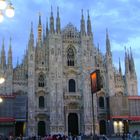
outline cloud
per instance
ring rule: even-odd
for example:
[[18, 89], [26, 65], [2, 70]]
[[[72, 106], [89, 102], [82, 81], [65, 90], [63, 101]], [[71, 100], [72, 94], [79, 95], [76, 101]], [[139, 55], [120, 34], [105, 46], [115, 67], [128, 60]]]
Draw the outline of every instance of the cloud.
[[140, 37], [139, 36], [137, 37], [138, 36], [134, 37], [128, 38], [128, 41], [127, 42], [119, 43], [118, 41], [112, 40], [111, 44], [112, 48], [112, 51], [119, 51], [117, 50], [122, 51], [124, 50], [124, 47], [127, 47], [125, 48], [130, 49], [131, 46], [132, 51], [135, 53], [139, 53], [140, 56], [140, 52], [136, 51], [140, 49]]
[[[94, 37], [94, 41], [95, 45], [99, 42], [101, 50], [105, 50], [105, 31], [107, 27], [109, 31], [109, 35], [111, 43], [113, 55], [115, 56], [114, 63], [118, 63], [118, 59], [120, 56], [123, 60], [124, 50], [125, 45], [129, 50], [130, 46], [131, 46], [136, 64], [137, 73], [138, 72], [140, 60], [139, 61], [140, 55], [139, 51], [140, 49], [140, 27], [139, 29], [140, 21], [140, 0], [115, 0], [117, 1], [107, 0], [104, 1], [100, 0], [85, 0], [87, 1], [81, 0], [69, 0], [71, 1], [63, 0], [23, 0], [25, 1], [20, 0], [12, 1], [15, 8], [15, 17], [12, 19], [8, 19], [6, 18], [4, 22], [0, 25], [1, 26], [0, 31], [0, 43], [1, 45], [1, 37], [5, 37], [6, 42], [8, 46], [10, 35], [13, 39], [12, 43], [13, 45], [14, 60], [20, 53], [19, 60], [23, 53], [27, 45], [30, 31], [30, 25], [32, 20], [34, 28], [35, 39], [37, 35], [38, 15], [38, 12], [41, 12], [42, 16], [42, 23], [46, 26], [46, 17], [48, 20], [50, 16], [51, 4], [53, 7], [54, 20], [56, 17], [57, 6], [59, 6], [61, 22], [61, 28], [65, 27], [70, 21], [79, 29], [80, 25], [81, 13], [82, 8], [84, 11], [85, 22], [87, 19], [87, 10], [89, 9]], [[140, 80], [140, 75], [139, 78]]]

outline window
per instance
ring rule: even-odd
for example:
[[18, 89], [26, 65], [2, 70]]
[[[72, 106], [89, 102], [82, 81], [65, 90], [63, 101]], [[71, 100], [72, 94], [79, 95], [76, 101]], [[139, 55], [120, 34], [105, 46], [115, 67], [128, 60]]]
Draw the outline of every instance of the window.
[[38, 86], [40, 87], [44, 87], [45, 85], [44, 80], [45, 82], [44, 77], [44, 75], [42, 74], [40, 74], [38, 80]]
[[69, 48], [67, 54], [67, 65], [70, 66], [74, 66], [74, 52], [72, 48]]
[[69, 92], [75, 92], [76, 91], [75, 88], [76, 88], [75, 85], [75, 80], [71, 79], [69, 81]]
[[104, 97], [99, 97], [99, 106], [100, 108], [104, 108]]
[[40, 96], [39, 99], [39, 108], [44, 108], [44, 96]]

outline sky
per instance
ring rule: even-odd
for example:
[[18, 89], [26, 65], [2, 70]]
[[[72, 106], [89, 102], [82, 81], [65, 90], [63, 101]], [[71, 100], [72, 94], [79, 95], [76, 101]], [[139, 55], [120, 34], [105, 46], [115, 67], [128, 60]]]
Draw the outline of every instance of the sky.
[[[113, 62], [116, 67], [118, 67], [119, 58], [120, 58], [123, 71], [124, 71], [124, 62], [125, 46], [129, 51], [131, 46], [131, 48], [133, 55], [135, 63], [136, 71], [138, 78], [138, 84], [139, 90], [140, 88], [140, 75], [139, 73], [140, 67], [140, 12], [140, 0], [11, 0], [12, 3], [15, 9], [15, 14], [14, 18], [10, 19], [5, 16], [4, 21], [0, 25], [0, 46], [2, 46], [2, 41], [4, 37], [5, 43], [5, 47], [8, 51], [10, 36], [12, 39], [13, 63], [16, 64], [17, 62], [22, 60], [24, 54], [27, 47], [31, 25], [31, 21], [33, 23], [35, 38], [35, 40], [37, 37], [38, 14], [41, 13], [42, 21], [43, 25], [46, 26], [46, 20], [49, 20], [50, 17], [51, 5], [53, 10], [54, 19], [56, 18], [57, 6], [59, 6], [59, 9], [61, 21], [61, 28], [64, 28], [70, 21], [74, 25], [79, 29], [80, 28], [81, 12], [82, 8], [84, 16], [86, 22], [87, 18], [87, 10], [89, 10], [92, 25], [92, 29], [94, 36], [94, 43], [96, 46], [99, 42], [100, 49], [104, 55], [105, 51], [106, 28], [108, 29], [111, 46], [113, 57]], [[139, 91], [140, 96], [140, 90]]]

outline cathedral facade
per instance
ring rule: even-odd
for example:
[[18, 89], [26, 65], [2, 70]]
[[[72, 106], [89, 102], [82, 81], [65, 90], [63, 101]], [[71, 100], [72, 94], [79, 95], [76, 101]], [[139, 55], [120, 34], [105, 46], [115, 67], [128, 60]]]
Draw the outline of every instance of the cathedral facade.
[[[90, 16], [88, 14], [86, 23], [82, 12], [81, 16], [81, 25], [79, 31], [73, 24], [69, 23], [62, 31], [60, 23], [59, 9], [57, 10], [56, 25], [54, 23], [53, 11], [51, 14], [48, 28], [48, 21], [46, 24], [46, 30], [43, 31], [40, 14], [37, 28], [38, 34], [37, 40], [35, 41], [33, 28], [33, 24], [31, 22], [31, 29], [29, 37], [28, 46], [22, 62], [13, 69], [12, 58], [12, 46], [10, 42], [7, 63], [6, 60], [4, 42], [3, 43], [1, 53], [1, 74], [5, 75], [6, 79], [5, 83], [0, 85], [0, 95], [14, 96], [21, 96], [23, 95], [27, 97], [27, 109], [25, 113], [27, 114], [26, 119], [24, 122], [24, 127], [26, 135], [36, 135], [55, 134], [57, 133], [77, 135], [81, 133], [86, 134], [92, 134], [95, 128], [95, 133], [101, 133], [100, 122], [107, 121], [107, 113], [106, 109], [107, 105], [106, 101], [106, 97], [115, 96], [129, 96], [138, 94], [137, 87], [137, 79], [132, 52], [125, 51], [125, 73], [122, 75], [121, 65], [119, 61], [119, 69], [115, 68], [112, 61], [112, 55], [110, 41], [108, 31], [106, 31], [106, 53], [102, 54], [98, 47], [94, 45]], [[94, 118], [93, 115], [90, 73], [97, 69], [100, 70], [102, 86], [102, 89], [93, 96], [94, 106]], [[19, 118], [14, 118], [17, 123]], [[94, 119], [94, 125], [93, 122], [93, 117]]]

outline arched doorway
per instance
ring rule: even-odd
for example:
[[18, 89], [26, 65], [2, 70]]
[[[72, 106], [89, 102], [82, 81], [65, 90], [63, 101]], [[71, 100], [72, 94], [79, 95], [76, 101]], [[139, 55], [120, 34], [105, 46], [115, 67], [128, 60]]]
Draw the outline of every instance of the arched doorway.
[[43, 121], [39, 121], [38, 124], [38, 135], [40, 136], [44, 136], [45, 134], [46, 129], [45, 122]]
[[68, 134], [74, 135], [78, 135], [79, 134], [78, 125], [78, 117], [76, 113], [70, 113], [68, 116]]
[[101, 120], [99, 123], [100, 129], [100, 134], [106, 134], [106, 121], [105, 120]]

